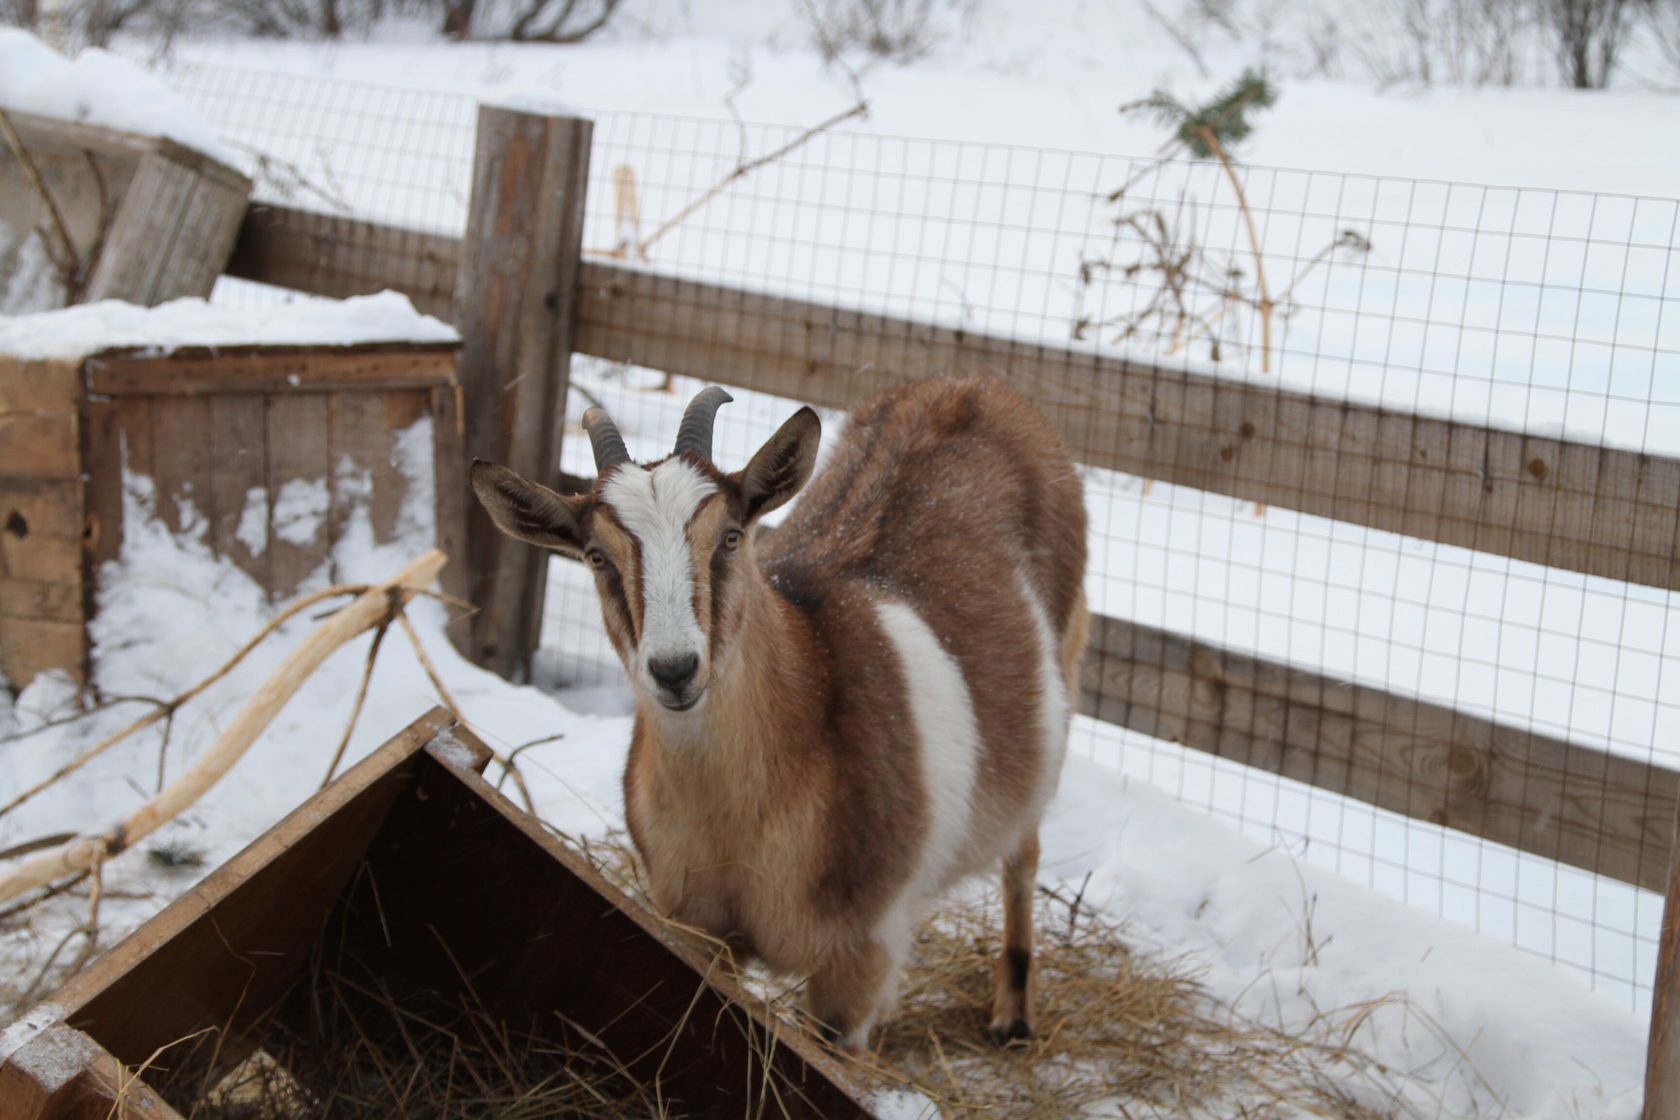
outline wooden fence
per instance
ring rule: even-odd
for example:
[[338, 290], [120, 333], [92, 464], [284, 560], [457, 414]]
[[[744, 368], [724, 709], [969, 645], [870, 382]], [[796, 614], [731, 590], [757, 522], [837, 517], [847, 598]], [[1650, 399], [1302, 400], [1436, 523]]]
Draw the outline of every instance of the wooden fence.
[[[575, 223], [544, 257], [574, 270], [537, 287], [552, 322], [503, 317], [505, 328], [536, 338], [554, 383], [541, 394], [550, 410], [564, 402], [567, 347], [554, 348], [555, 331], [576, 352], [834, 407], [854, 406], [889, 385], [929, 375], [985, 375], [1004, 379], [1041, 404], [1081, 462], [1265, 504], [1583, 573], [1680, 591], [1680, 461], [1338, 401], [1158, 365], [655, 274], [619, 263], [582, 259]], [[1235, 653], [1126, 620], [1098, 617], [1084, 674], [1081, 711], [1106, 721], [1653, 891], [1670, 891], [1658, 976], [1650, 1096], [1655, 1103], [1680, 1071], [1658, 1058], [1680, 1046], [1666, 989], [1680, 982], [1673, 963], [1680, 904], [1670, 888], [1680, 783], [1676, 771], [1264, 659]], [[333, 296], [399, 289], [424, 310], [487, 329], [476, 280], [485, 252], [453, 238], [280, 207], [257, 207], [248, 215], [229, 272], [246, 279]], [[528, 659], [537, 637], [529, 626], [488, 636], [505, 672]], [[588, 152], [574, 142], [564, 179], [576, 193], [548, 222], [569, 222], [581, 206]], [[537, 475], [559, 484], [557, 442], [544, 444]], [[497, 158], [485, 145], [506, 145], [481, 117], [479, 166]], [[540, 586], [497, 591], [540, 604]], [[509, 371], [462, 371], [499, 385]], [[491, 606], [489, 620], [519, 616]], [[483, 205], [475, 176], [474, 213]]]

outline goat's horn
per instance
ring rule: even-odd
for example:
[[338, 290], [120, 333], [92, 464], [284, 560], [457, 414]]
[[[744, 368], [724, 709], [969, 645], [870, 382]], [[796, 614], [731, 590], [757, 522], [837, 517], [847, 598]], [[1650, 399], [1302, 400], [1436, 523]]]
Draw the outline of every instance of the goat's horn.
[[704, 389], [693, 399], [686, 410], [680, 425], [673, 454], [680, 454], [686, 451], [708, 461], [712, 459], [712, 437], [717, 409], [723, 404], [734, 400], [727, 392], [715, 385]]
[[582, 424], [591, 441], [598, 474], [603, 474], [609, 469], [629, 461], [630, 457], [623, 439], [616, 425], [603, 408], [591, 407], [583, 413]]

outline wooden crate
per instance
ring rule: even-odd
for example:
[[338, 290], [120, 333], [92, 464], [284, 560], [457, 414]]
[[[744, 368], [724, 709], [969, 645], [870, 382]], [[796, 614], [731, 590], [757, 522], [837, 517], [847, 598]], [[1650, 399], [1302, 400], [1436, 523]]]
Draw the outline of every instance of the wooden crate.
[[[0, 314], [50, 309], [74, 303], [116, 298], [148, 307], [181, 296], [207, 296], [229, 259], [251, 190], [249, 178], [209, 156], [169, 140], [118, 131], [76, 122], [8, 111], [7, 119], [34, 172], [19, 160], [10, 137], [0, 140], [0, 234], [0, 284]], [[47, 244], [63, 257], [60, 228], [72, 244], [78, 268], [74, 277], [59, 277], [51, 267], [42, 275]], [[58, 211], [56, 219], [41, 195], [44, 189]]]
[[[18, 689], [44, 669], [57, 668], [86, 679], [86, 624], [93, 614], [98, 566], [121, 554], [124, 470], [153, 479], [157, 515], [173, 531], [198, 531], [213, 552], [232, 560], [278, 600], [324, 563], [349, 526], [353, 503], [338, 501], [349, 489], [361, 489], [377, 543], [394, 539], [410, 483], [390, 458], [398, 435], [422, 418], [431, 417], [437, 544], [452, 556], [461, 556], [465, 479], [453, 345], [383, 344], [374, 346], [183, 349], [162, 356], [117, 351], [74, 360], [22, 361], [0, 357], [0, 672]], [[298, 486], [325, 496], [328, 508], [319, 531], [308, 535], [275, 525], [275, 512]], [[446, 571], [445, 586], [461, 591], [458, 563]]]
[[[336, 970], [355, 960], [378, 960], [377, 983], [404, 1007], [457, 1003], [465, 994], [515, 1032], [534, 1031], [563, 1051], [584, 1034], [616, 1054], [644, 1085], [656, 1082], [673, 1114], [696, 1117], [868, 1117], [833, 1058], [804, 1034], [765, 1018], [703, 943], [659, 923], [479, 776], [489, 752], [442, 709], [435, 709], [341, 777], [109, 952], [48, 1001], [51, 1013], [34, 1017], [42, 1033], [12, 1038], [13, 1054], [0, 1058], [0, 1120], [36, 1120], [111, 1115], [113, 1072], [134, 1069], [167, 1045], [168, 1085], [205, 1085], [261, 1043], [248, 1035], [279, 1017], [306, 1016], [308, 1000], [298, 993], [319, 963]], [[126, 1115], [170, 1116], [193, 1102], [154, 1099], [150, 1108], [130, 1099]]]

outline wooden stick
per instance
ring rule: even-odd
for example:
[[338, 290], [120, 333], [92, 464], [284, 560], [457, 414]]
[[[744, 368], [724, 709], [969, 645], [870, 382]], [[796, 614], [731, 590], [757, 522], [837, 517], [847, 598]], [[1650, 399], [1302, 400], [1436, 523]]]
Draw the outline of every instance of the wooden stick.
[[[60, 268], [73, 271], [79, 257], [64, 218], [26, 146], [5, 111], [0, 109], [0, 131], [4, 132], [7, 142], [48, 211], [64, 255]], [[72, 273], [61, 278], [68, 289], [80, 279]], [[74, 302], [79, 293], [67, 290], [68, 302]]]
[[[215, 672], [186, 691], [80, 754], [37, 784], [23, 791], [0, 808], [0, 818], [129, 736], [157, 722], [171, 718], [178, 709], [232, 671], [252, 650], [289, 619], [325, 599], [350, 594], [361, 594], [368, 589], [363, 585], [337, 585], [310, 593], [293, 602], [271, 620]], [[97, 706], [85, 715], [101, 710], [103, 706]]]
[[127, 849], [190, 806], [226, 774], [302, 685], [332, 652], [361, 632], [389, 620], [395, 605], [435, 579], [447, 560], [442, 550], [428, 550], [387, 582], [372, 587], [320, 625], [285, 659], [278, 671], [255, 692], [217, 741], [168, 787], [121, 822], [100, 835], [82, 837], [58, 849], [33, 858], [0, 879], [0, 902], [69, 874], [75, 874]]

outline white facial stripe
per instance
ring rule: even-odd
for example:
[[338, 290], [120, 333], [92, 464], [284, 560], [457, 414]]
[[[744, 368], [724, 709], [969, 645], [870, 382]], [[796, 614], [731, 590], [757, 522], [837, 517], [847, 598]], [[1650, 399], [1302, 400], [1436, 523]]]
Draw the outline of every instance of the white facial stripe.
[[918, 737], [921, 774], [928, 802], [928, 833], [916, 875], [905, 890], [904, 903], [913, 906], [944, 887], [952, 874], [962, 867], [971, 815], [971, 801], [980, 750], [980, 738], [971, 697], [959, 664], [947, 653], [926, 623], [908, 606], [887, 600], [877, 606], [880, 623], [899, 658], [909, 705]]
[[640, 649], [643, 658], [697, 653], [703, 655], [706, 643], [694, 612], [691, 556], [685, 528], [703, 499], [716, 491], [716, 485], [695, 467], [679, 459], [668, 460], [651, 471], [626, 463], [608, 478], [603, 488], [603, 498], [626, 529], [637, 539], [641, 550], [642, 627]]
[[1068, 698], [1069, 691], [1060, 657], [1060, 646], [1051, 627], [1047, 611], [1023, 568], [1018, 573], [1021, 590], [1033, 620], [1039, 655], [1038, 715], [1044, 763], [1035, 792], [1035, 805], [1041, 810], [1052, 798], [1058, 783], [1067, 744], [1070, 713]]

